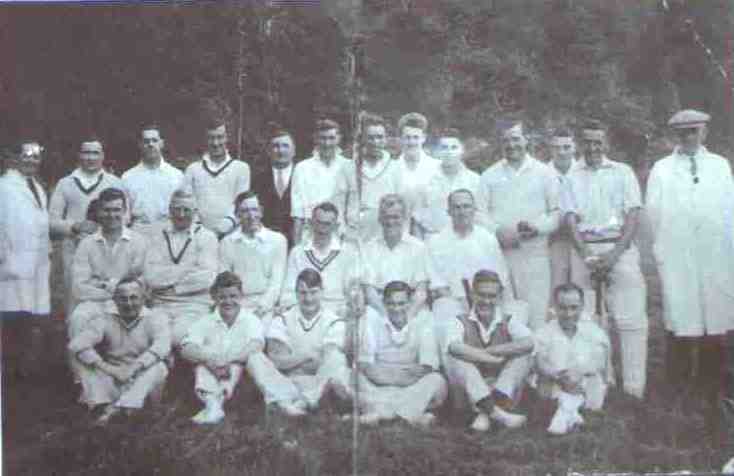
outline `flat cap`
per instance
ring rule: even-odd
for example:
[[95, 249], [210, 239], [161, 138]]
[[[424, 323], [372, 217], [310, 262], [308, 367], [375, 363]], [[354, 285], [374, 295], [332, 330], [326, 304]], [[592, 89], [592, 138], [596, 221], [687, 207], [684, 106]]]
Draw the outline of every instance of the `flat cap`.
[[673, 128], [697, 128], [706, 124], [711, 118], [709, 114], [691, 109], [687, 109], [678, 112], [673, 115], [668, 122], [668, 125]]

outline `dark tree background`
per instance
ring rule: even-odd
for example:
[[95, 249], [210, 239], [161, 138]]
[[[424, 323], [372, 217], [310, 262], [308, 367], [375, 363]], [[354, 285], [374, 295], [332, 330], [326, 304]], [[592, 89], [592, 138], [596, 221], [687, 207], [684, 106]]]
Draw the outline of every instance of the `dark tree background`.
[[[524, 118], [540, 136], [552, 126], [598, 116], [610, 125], [617, 158], [635, 163], [642, 154], [643, 137], [663, 136], [666, 118], [681, 106], [708, 109], [716, 118], [709, 141], [716, 151], [732, 151], [732, 90], [693, 39], [690, 23], [731, 75], [734, 17], [731, 0], [684, 1], [676, 0], [323, 0], [311, 7], [283, 7], [289, 1], [272, 2], [180, 2], [151, 6], [5, 6], [0, 9], [0, 53], [3, 59], [0, 77], [1, 145], [10, 147], [23, 137], [39, 138], [47, 147], [50, 164], [45, 173], [51, 182], [72, 169], [80, 140], [91, 132], [105, 139], [108, 160], [119, 173], [138, 160], [136, 141], [140, 125], [154, 120], [163, 127], [169, 159], [182, 165], [199, 153], [205, 144], [204, 117], [213, 108], [229, 114], [234, 151], [242, 114], [243, 157], [256, 167], [262, 165], [262, 136], [271, 120], [295, 130], [300, 158], [311, 151], [310, 127], [317, 116], [333, 116], [349, 129], [352, 98], [359, 97], [361, 106], [395, 120], [404, 112], [419, 111], [430, 117], [433, 127], [452, 125], [488, 142], [491, 156], [497, 120]], [[348, 54], [356, 34], [362, 40], [364, 61], [359, 61], [360, 88], [351, 81]]]

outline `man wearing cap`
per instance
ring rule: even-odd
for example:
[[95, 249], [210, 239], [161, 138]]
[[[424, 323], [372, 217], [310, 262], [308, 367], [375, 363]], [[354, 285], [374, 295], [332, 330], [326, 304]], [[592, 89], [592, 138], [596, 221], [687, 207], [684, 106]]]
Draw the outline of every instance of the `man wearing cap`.
[[283, 235], [264, 226], [262, 222], [263, 207], [254, 191], [239, 194], [235, 200], [236, 213], [240, 223], [240, 228], [223, 239], [219, 247], [219, 270], [234, 272], [243, 279], [243, 293], [245, 300], [242, 305], [260, 318], [272, 312], [280, 299], [287, 259], [287, 240]]
[[369, 315], [360, 326], [360, 345], [358, 359], [360, 398], [358, 403], [361, 411], [360, 421], [365, 424], [374, 424], [382, 420], [401, 418], [414, 425], [425, 427], [434, 422], [435, 416], [430, 410], [441, 405], [448, 395], [446, 381], [440, 372], [440, 357], [433, 324], [433, 316], [425, 310], [417, 315], [410, 314], [412, 290], [408, 284], [400, 281], [394, 281], [387, 284], [383, 294], [386, 315], [377, 314]]
[[[578, 163], [576, 159], [576, 144], [572, 132], [563, 126], [553, 131], [548, 144], [551, 161], [551, 169], [554, 173], [559, 186], [560, 205], [562, 209], [567, 209], [572, 200], [569, 179], [570, 172], [576, 168]], [[551, 267], [551, 278], [552, 288], [555, 289], [558, 285], [569, 282], [571, 278], [570, 273], [571, 268], [570, 264], [572, 244], [563, 227], [559, 227], [556, 231], [552, 232], [548, 238]]]
[[63, 237], [62, 248], [62, 262], [64, 274], [65, 308], [67, 314], [72, 313], [75, 303], [72, 297], [72, 264], [75, 251], [81, 239], [97, 230], [97, 224], [87, 219], [87, 211], [90, 203], [97, 198], [102, 190], [110, 187], [123, 188], [122, 181], [113, 174], [105, 172], [103, 168], [104, 158], [103, 146], [100, 140], [96, 138], [90, 138], [81, 143], [78, 159], [78, 167], [70, 174], [60, 179], [50, 199], [49, 208], [50, 227], [52, 232], [58, 236]]
[[367, 241], [379, 235], [380, 231], [378, 212], [380, 198], [387, 193], [399, 193], [401, 180], [398, 174], [398, 168], [386, 150], [387, 136], [385, 120], [378, 116], [370, 115], [363, 119], [362, 135], [359, 139], [359, 156], [342, 168], [337, 179], [336, 190], [332, 201], [341, 212], [346, 234], [352, 238]]
[[407, 232], [408, 204], [401, 194], [387, 194], [380, 199], [379, 218], [382, 228], [382, 235], [365, 244], [363, 253], [365, 261], [370, 264], [370, 279], [367, 289], [367, 298], [370, 305], [384, 315], [385, 311], [382, 300], [383, 289], [390, 281], [402, 281], [408, 283], [414, 291], [412, 312], [415, 313], [426, 304], [428, 289], [428, 264], [425, 244]]
[[527, 306], [501, 306], [503, 287], [499, 274], [483, 268], [473, 276], [471, 295], [473, 305], [467, 314], [461, 313], [446, 323], [445, 330], [440, 338], [446, 371], [453, 394], [458, 402], [467, 399], [477, 414], [471, 426], [475, 430], [484, 432], [490, 429], [490, 419], [510, 428], [516, 428], [525, 424], [526, 417], [509, 411], [519, 399], [532, 364], [530, 354], [533, 349], [533, 334], [524, 323], [528, 317], [520, 314], [527, 312]]
[[248, 164], [240, 160], [232, 158], [227, 149], [228, 138], [226, 124], [222, 121], [212, 121], [207, 128], [207, 151], [200, 160], [189, 165], [184, 173], [183, 187], [194, 195], [202, 224], [207, 228], [221, 236], [234, 230], [236, 226], [232, 205], [237, 195], [250, 189], [250, 168]]
[[400, 135], [401, 153], [395, 164], [400, 180], [399, 189], [401, 194], [406, 198], [409, 208], [410, 229], [411, 233], [419, 237], [423, 237], [423, 225], [418, 221], [415, 213], [417, 209], [418, 197], [424, 193], [429, 180], [439, 170], [440, 162], [427, 154], [424, 149], [429, 121], [421, 114], [412, 112], [401, 117], [398, 122], [398, 130]]
[[173, 344], [178, 345], [189, 327], [195, 320], [209, 311], [212, 304], [209, 288], [218, 271], [218, 244], [216, 235], [199, 224], [192, 224], [197, 208], [192, 194], [182, 190], [176, 190], [172, 195], [169, 208], [170, 223], [158, 227], [156, 232], [151, 233], [143, 270], [144, 280], [149, 289], [153, 308], [157, 311], [165, 314], [170, 318]]
[[[731, 221], [729, 217], [734, 201], [734, 184], [729, 163], [725, 158], [708, 151], [704, 145], [710, 115], [694, 110], [684, 110], [674, 114], [668, 123], [678, 137], [679, 145], [672, 154], [656, 162], [648, 178], [647, 207], [653, 231], [653, 251], [661, 278], [665, 327], [668, 332], [667, 366], [669, 379], [677, 395], [685, 397], [695, 388], [711, 406], [706, 419], [712, 421], [721, 383], [721, 364], [723, 356], [722, 336], [734, 328], [734, 252], [731, 241]], [[697, 349], [699, 366], [694, 369], [692, 355]], [[698, 376], [697, 382], [691, 380], [692, 373]]]
[[[135, 278], [124, 278], [115, 285], [113, 303], [109, 302], [102, 308], [94, 310], [84, 319], [85, 323], [79, 331], [68, 343], [68, 350], [72, 356], [72, 364], [83, 388], [80, 401], [92, 409], [99, 407], [104, 408], [96, 423], [103, 426], [114, 416], [123, 412], [130, 414], [142, 408], [146, 399], [154, 393], [161, 392], [168, 374], [166, 362], [171, 350], [171, 336], [167, 316], [144, 307], [145, 295], [144, 284]], [[104, 343], [103, 350], [99, 346]]]
[[121, 177], [130, 200], [129, 208], [132, 228], [136, 231], [148, 237], [162, 226], [166, 226], [169, 216], [169, 206], [172, 194], [181, 184], [183, 177], [183, 173], [175, 167], [171, 165], [163, 158], [162, 151], [165, 144], [157, 125], [151, 124], [143, 126], [138, 144], [141, 154], [141, 162], [125, 172]]
[[455, 129], [445, 129], [438, 136], [435, 151], [437, 157], [440, 161], [440, 167], [433, 173], [425, 187], [419, 195], [416, 212], [417, 221], [421, 224], [423, 237], [426, 241], [431, 237], [451, 225], [451, 219], [447, 211], [446, 203], [450, 193], [459, 189], [466, 189], [476, 196], [479, 186], [480, 176], [466, 167], [463, 162], [465, 150], [459, 131]]
[[450, 193], [447, 200], [448, 213], [451, 219], [451, 225], [432, 237], [427, 244], [428, 264], [430, 287], [433, 298], [433, 311], [439, 326], [454, 319], [456, 315], [469, 312], [470, 284], [475, 273], [482, 269], [492, 269], [498, 274], [505, 289], [510, 289], [510, 276], [504, 256], [495, 235], [483, 228], [475, 225], [476, 210], [474, 196], [470, 190], [458, 189]]
[[139, 277], [142, 273], [148, 244], [143, 236], [123, 225], [127, 214], [127, 197], [122, 190], [115, 188], [106, 188], [99, 195], [98, 217], [101, 227], [93, 234], [88, 236], [81, 241], [75, 254], [72, 266], [72, 291], [78, 303], [67, 322], [70, 339], [74, 337], [85, 324], [85, 320], [88, 315], [111, 301], [117, 284], [123, 278], [129, 276]]
[[341, 168], [350, 162], [344, 157], [339, 147], [341, 136], [339, 124], [329, 119], [322, 119], [317, 121], [314, 133], [314, 140], [316, 144], [316, 149], [311, 157], [296, 164], [293, 171], [291, 201], [291, 214], [294, 220], [294, 227], [295, 243], [299, 244], [305, 239], [310, 239], [310, 221], [314, 208], [320, 203], [331, 200], [336, 191], [336, 184]]
[[296, 151], [292, 135], [289, 131], [279, 127], [274, 127], [270, 134], [268, 146], [268, 152], [270, 160], [270, 166], [260, 173], [255, 175], [252, 182], [252, 189], [256, 192], [262, 208], [262, 224], [268, 228], [287, 237], [289, 250], [294, 244], [294, 235], [293, 220], [291, 211], [292, 203], [292, 181], [294, 166], [293, 162]]
[[298, 387], [309, 408], [316, 409], [323, 395], [334, 386], [343, 392], [349, 385], [349, 370], [344, 352], [345, 336], [345, 321], [330, 310], [323, 308], [321, 301], [323, 286], [320, 273], [307, 267], [298, 276], [296, 282], [296, 291], [298, 305], [283, 313], [274, 316], [265, 334], [267, 354], [279, 370]]
[[340, 238], [336, 232], [339, 216], [337, 208], [330, 202], [325, 202], [314, 207], [311, 220], [312, 230], [312, 238], [308, 241], [294, 247], [289, 256], [285, 277], [282, 287], [283, 292], [280, 301], [282, 307], [294, 306], [297, 302], [295, 288], [297, 276], [305, 269], [309, 268], [318, 271], [321, 275], [323, 282], [323, 303], [325, 307], [341, 315], [344, 309], [345, 288], [352, 278], [361, 279], [368, 276], [367, 265], [364, 260], [360, 261], [356, 247], [351, 243]]
[[548, 243], [548, 235], [559, 227], [559, 194], [558, 183], [549, 167], [529, 155], [527, 151], [528, 143], [522, 123], [516, 121], [500, 133], [504, 158], [482, 173], [477, 201], [482, 222], [491, 231], [496, 233], [513, 278], [516, 297], [529, 303], [530, 308], [529, 323], [532, 330], [545, 323], [549, 303], [551, 282]]
[[[565, 222], [574, 245], [571, 264], [572, 281], [584, 289], [587, 296], [586, 311], [594, 315], [597, 308], [595, 289], [601, 286], [601, 295], [606, 301], [600, 304], [607, 307], [613, 319], [613, 329], [618, 333], [621, 346], [621, 360], [624, 392], [640, 399], [644, 398], [646, 382], [648, 338], [648, 318], [646, 310], [646, 284], [639, 265], [639, 252], [633, 241], [636, 235], [642, 205], [639, 185], [633, 170], [626, 164], [610, 160], [606, 155], [608, 148], [606, 131], [599, 121], [590, 121], [583, 126], [581, 134], [583, 162], [569, 175], [573, 204], [566, 216]], [[603, 321], [603, 311], [598, 324], [609, 328], [612, 323]]]
[[[46, 320], [50, 311], [49, 273], [50, 269], [49, 221], [46, 194], [36, 177], [41, 163], [44, 150], [36, 140], [20, 143], [16, 155], [9, 165], [8, 169], [0, 178], [0, 312], [2, 331], [3, 376], [9, 375], [16, 370], [21, 374], [34, 372], [38, 363], [37, 358], [42, 351], [42, 321]], [[16, 369], [6, 366], [11, 362], [6, 359], [12, 355], [20, 355], [15, 361]]]

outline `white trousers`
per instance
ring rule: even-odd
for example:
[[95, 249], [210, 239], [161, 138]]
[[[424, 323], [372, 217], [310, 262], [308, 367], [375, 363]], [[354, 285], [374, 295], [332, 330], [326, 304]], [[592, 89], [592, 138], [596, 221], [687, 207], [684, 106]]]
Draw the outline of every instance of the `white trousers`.
[[[266, 403], [283, 402], [293, 401], [299, 399], [300, 394], [298, 389], [292, 381], [280, 373], [273, 363], [261, 351], [250, 355], [244, 368], [251, 377], [256, 385], [263, 395]], [[202, 396], [207, 393], [219, 395], [229, 390], [228, 394], [231, 395], [241, 378], [243, 366], [233, 364], [230, 374], [230, 378], [226, 380], [217, 379], [212, 372], [203, 365], [196, 365], [195, 370], [195, 389], [198, 396]]]
[[467, 397], [472, 407], [479, 401], [490, 395], [493, 389], [500, 391], [513, 400], [518, 398], [532, 367], [532, 361], [529, 354], [509, 359], [495, 376], [486, 376], [481, 373], [477, 365], [449, 356], [445, 360], [445, 366], [453, 402], [460, 408], [465, 404]]
[[168, 315], [169, 319], [172, 336], [172, 344], [177, 347], [179, 346], [186, 335], [190, 326], [200, 318], [211, 312], [211, 307], [207, 304], [200, 303], [158, 302], [152, 307], [157, 311], [160, 311]]
[[344, 389], [348, 389], [350, 372], [347, 363], [345, 355], [340, 351], [332, 351], [325, 356], [318, 368], [315, 374], [311, 374], [296, 372], [286, 375], [295, 385], [298, 389], [301, 395], [307, 402], [315, 404], [319, 402], [321, 398], [330, 386], [335, 386], [340, 396], [344, 396]]
[[411, 421], [421, 416], [428, 410], [440, 406], [445, 400], [447, 396], [447, 382], [439, 372], [434, 372], [426, 375], [412, 385], [404, 387], [394, 386], [377, 386], [362, 374], [358, 375], [360, 390], [359, 406], [363, 413], [376, 413], [382, 419], [391, 419], [398, 417]]
[[82, 387], [81, 402], [90, 406], [100, 404], [111, 403], [116, 406], [125, 408], [138, 409], [143, 407], [145, 400], [153, 391], [162, 390], [168, 375], [168, 369], [164, 362], [158, 362], [144, 371], [131, 381], [121, 385], [110, 376], [95, 367], [86, 365], [74, 358], [72, 362], [75, 374], [79, 377]]
[[[648, 318], [646, 310], [646, 284], [639, 265], [639, 252], [635, 246], [631, 246], [621, 256], [609, 275], [611, 281], [606, 290], [606, 306], [608, 310], [608, 318], [600, 320], [599, 324], [609, 331], [615, 330], [619, 335], [624, 392], [639, 398], [643, 397], [646, 385], [646, 371], [648, 347]], [[585, 310], [591, 315], [595, 315], [596, 299], [590, 278], [590, 271], [574, 249], [572, 256], [572, 280], [585, 290]], [[595, 244], [590, 247], [594, 253], [606, 252], [612, 248], [614, 244]]]
[[[533, 331], [543, 325], [547, 320], [551, 289], [551, 267], [548, 249], [545, 244], [541, 247], [536, 243], [535, 245], [503, 250], [511, 274], [515, 289], [516, 299], [528, 302], [529, 312], [528, 325]], [[504, 292], [509, 293], [510, 289]]]

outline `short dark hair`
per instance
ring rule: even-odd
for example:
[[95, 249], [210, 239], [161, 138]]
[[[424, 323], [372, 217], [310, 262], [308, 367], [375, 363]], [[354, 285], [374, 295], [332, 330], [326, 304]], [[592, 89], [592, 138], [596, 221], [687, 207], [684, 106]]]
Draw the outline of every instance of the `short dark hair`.
[[114, 187], [110, 187], [101, 191], [98, 197], [99, 205], [100, 206], [105, 203], [117, 200], [122, 200], [124, 208], [127, 208], [127, 200], [126, 196], [124, 192], [118, 188]]
[[331, 119], [325, 118], [324, 119], [320, 119], [316, 121], [315, 126], [315, 132], [317, 133], [321, 131], [336, 129], [340, 133], [340, 125], [335, 121]]
[[553, 301], [557, 303], [558, 298], [561, 293], [575, 292], [579, 294], [582, 304], [584, 301], [584, 292], [582, 288], [576, 284], [572, 282], [568, 282], [558, 285], [553, 291]]
[[563, 137], [574, 138], [573, 134], [569, 128], [564, 126], [560, 126], [553, 130], [550, 137]]
[[584, 121], [581, 126], [580, 130], [600, 130], [606, 133], [606, 128], [604, 124], [600, 120], [596, 119], [589, 119]]
[[90, 221], [97, 222], [98, 220], [98, 209], [100, 205], [99, 198], [95, 198], [88, 203], [87, 210], [86, 209], [85, 219]]
[[334, 213], [338, 219], [339, 213], [338, 208], [331, 201], [325, 201], [320, 203], [314, 207], [313, 212], [314, 214], [317, 210], [321, 210], [328, 213]]
[[210, 294], [214, 295], [219, 289], [231, 287], [236, 287], [241, 293], [243, 284], [241, 279], [236, 273], [229, 271], [223, 271], [217, 275], [213, 283], [210, 288]]
[[120, 287], [129, 284], [134, 283], [138, 285], [140, 289], [143, 296], [146, 294], [146, 287], [143, 281], [138, 276], [134, 275], [127, 275], [118, 281], [115, 287], [114, 294], [116, 295]]
[[463, 141], [462, 135], [459, 129], [455, 128], [448, 127], [440, 130], [436, 135], [436, 139], [449, 138], [455, 138], [461, 141]]
[[240, 204], [244, 201], [251, 198], [258, 198], [258, 194], [253, 190], [247, 190], [249, 191], [242, 192], [237, 195], [234, 201], [234, 205], [235, 211], [239, 208]]
[[279, 124], [275, 123], [268, 124], [267, 139], [269, 143], [275, 138], [283, 136], [288, 136], [293, 142], [293, 136], [291, 132], [287, 129]]
[[296, 279], [295, 287], [297, 288], [299, 283], [302, 282], [309, 288], [320, 287], [318, 288], [323, 288], [323, 283], [321, 275], [319, 272], [311, 268], [306, 268], [301, 271], [298, 275]]
[[83, 136], [80, 142], [80, 148], [81, 150], [81, 145], [85, 143], [91, 143], [95, 142], [99, 143], [102, 148], [104, 149], [104, 143], [99, 135], [95, 134], [96, 133], [93, 133]]
[[421, 129], [425, 133], [428, 127], [428, 122], [427, 118], [423, 115], [419, 113], [415, 112], [411, 112], [402, 116], [398, 122], [398, 130], [401, 134], [404, 127], [409, 127]]
[[141, 135], [143, 131], [150, 130], [154, 130], [158, 132], [162, 137], [162, 132], [160, 126], [156, 123], [152, 122], [148, 122], [143, 124], [140, 130]]
[[395, 280], [397, 281], [390, 281], [385, 287], [383, 291], [383, 300], [386, 300], [392, 295], [399, 292], [406, 292], [409, 298], [413, 293], [413, 289], [405, 282]]
[[366, 113], [362, 120], [362, 131], [365, 131], [367, 127], [372, 126], [381, 126], [387, 129], [387, 123], [383, 117], [372, 113]]
[[472, 280], [472, 288], [474, 288], [481, 283], [485, 283], [489, 282], [498, 284], [502, 290], [504, 286], [498, 273], [494, 271], [485, 269], [481, 269], [475, 273]]
[[462, 188], [452, 191], [448, 196], [447, 201], [447, 205], [450, 207], [452, 200], [454, 195], [461, 193], [465, 193], [470, 195], [472, 199], [473, 202], [476, 202], [475, 197], [472, 191], [466, 188]]

